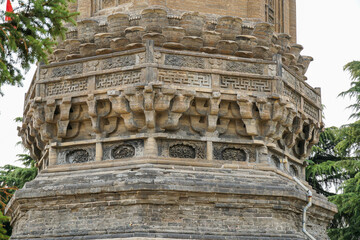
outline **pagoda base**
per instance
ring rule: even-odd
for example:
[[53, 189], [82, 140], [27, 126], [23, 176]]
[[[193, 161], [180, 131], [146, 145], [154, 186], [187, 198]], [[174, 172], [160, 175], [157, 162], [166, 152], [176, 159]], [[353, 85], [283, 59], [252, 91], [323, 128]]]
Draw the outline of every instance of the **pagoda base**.
[[[99, 163], [87, 163], [68, 166], [54, 166], [42, 171], [37, 178], [16, 193], [7, 208], [7, 214], [12, 216], [13, 230], [12, 239], [150, 239], [275, 239], [279, 240], [292, 239], [307, 239], [301, 229], [302, 210], [306, 203], [306, 194], [289, 176], [265, 164], [237, 163], [224, 165], [215, 161], [201, 162], [173, 159], [162, 161], [154, 159], [139, 159], [133, 160], [104, 161]], [[322, 196], [316, 195], [313, 201], [314, 205], [310, 208], [308, 218], [308, 231], [318, 239], [327, 239], [326, 228], [336, 211], [335, 207]]]

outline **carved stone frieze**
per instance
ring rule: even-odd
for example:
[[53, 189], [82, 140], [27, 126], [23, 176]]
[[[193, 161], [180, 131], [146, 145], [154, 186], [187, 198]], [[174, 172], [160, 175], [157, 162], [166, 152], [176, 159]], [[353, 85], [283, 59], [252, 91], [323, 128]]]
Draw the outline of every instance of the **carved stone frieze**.
[[165, 65], [175, 66], [179, 67], [198, 68], [202, 69], [205, 68], [205, 63], [203, 58], [190, 56], [178, 55], [171, 55], [167, 54], [166, 56], [165, 54]]
[[229, 61], [226, 64], [226, 70], [228, 71], [245, 73], [258, 74], [262, 75], [264, 74], [265, 66], [267, 65], [257, 64], [247, 63], [243, 62]]
[[65, 66], [54, 68], [50, 71], [52, 71], [51, 77], [54, 78], [62, 77], [67, 76], [75, 75], [83, 73], [83, 65], [82, 63], [78, 63], [78, 64], [67, 65]]
[[104, 70], [109, 69], [118, 68], [132, 66], [136, 64], [136, 56], [134, 55], [125, 55], [127, 56], [122, 56], [110, 58], [106, 59], [103, 63], [102, 69]]

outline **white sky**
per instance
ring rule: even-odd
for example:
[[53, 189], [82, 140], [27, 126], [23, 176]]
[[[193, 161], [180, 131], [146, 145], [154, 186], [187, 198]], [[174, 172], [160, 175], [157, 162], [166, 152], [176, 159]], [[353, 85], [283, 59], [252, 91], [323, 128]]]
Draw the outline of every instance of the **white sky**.
[[[351, 112], [345, 109], [351, 102], [347, 99], [338, 98], [337, 96], [340, 92], [349, 88], [350, 84], [349, 75], [342, 70], [343, 66], [348, 62], [355, 60], [360, 60], [360, 33], [359, 29], [360, 17], [360, 0], [297, 0], [298, 28], [298, 43], [303, 45], [305, 48], [302, 54], [314, 57], [315, 61], [311, 64], [307, 74], [309, 84], [314, 87], [321, 87], [323, 103], [326, 107], [325, 112], [325, 122], [327, 127], [332, 126], [339, 126], [349, 122], [348, 118]], [[5, 86], [2, 89], [6, 96], [0, 98], [0, 166], [7, 164], [13, 164], [20, 165], [14, 161], [17, 159], [16, 154], [22, 153], [22, 148], [14, 146], [20, 139], [17, 135], [17, 125], [12, 119], [22, 115], [24, 95], [32, 78], [34, 69], [27, 74], [23, 88]], [[0, 9], [5, 9], [4, 4], [0, 5]]]

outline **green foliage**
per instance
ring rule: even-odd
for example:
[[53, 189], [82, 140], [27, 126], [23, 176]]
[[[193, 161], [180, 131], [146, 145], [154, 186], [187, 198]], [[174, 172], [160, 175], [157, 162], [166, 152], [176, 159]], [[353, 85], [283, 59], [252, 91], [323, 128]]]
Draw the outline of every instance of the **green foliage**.
[[18, 161], [22, 162], [25, 167], [19, 167], [11, 165], [6, 165], [0, 168], [0, 203], [1, 207], [0, 216], [0, 239], [9, 239], [12, 230], [10, 226], [8, 217], [2, 215], [7, 203], [9, 202], [14, 192], [18, 189], [22, 188], [26, 183], [34, 179], [37, 175], [37, 169], [35, 166], [35, 162], [29, 155], [25, 154], [19, 154], [18, 157], [19, 157]]
[[[337, 205], [338, 211], [329, 229], [329, 235], [332, 240], [360, 240], [360, 121], [355, 122], [340, 128], [328, 128], [321, 134], [319, 144], [313, 148], [313, 152], [308, 162], [306, 178], [317, 192], [321, 193], [329, 197], [329, 200]], [[353, 111], [351, 118], [360, 119], [360, 61], [352, 61], [343, 68], [351, 73], [351, 87], [346, 91], [342, 92], [339, 96], [348, 96], [352, 99], [355, 99], [355, 103], [349, 106]], [[337, 195], [329, 190], [331, 186], [335, 186], [338, 190]]]
[[9, 237], [7, 233], [7, 231], [4, 226], [9, 224], [9, 218], [3, 215], [3, 214], [0, 210], [0, 240], [5, 240], [9, 239]]
[[320, 136], [319, 143], [313, 147], [311, 157], [307, 160], [309, 165], [307, 168], [306, 175], [307, 180], [313, 187], [317, 192], [327, 196], [334, 195], [327, 189], [334, 184], [339, 184], [339, 169], [335, 165], [335, 163], [340, 162], [342, 159], [336, 148], [337, 144], [342, 140], [339, 138], [340, 132], [339, 128], [333, 127], [331, 128], [327, 128]]
[[352, 79], [351, 86], [347, 91], [342, 92], [339, 96], [348, 96], [353, 99], [355, 99], [355, 104], [350, 105], [348, 108], [350, 108], [355, 112], [349, 117], [353, 118], [358, 119], [360, 118], [360, 61], [352, 61], [344, 66], [344, 70], [348, 70], [351, 75], [351, 81]]
[[355, 176], [355, 177], [345, 181], [341, 188], [342, 190], [342, 194], [336, 195], [329, 198], [330, 201], [334, 203], [338, 206], [338, 214], [336, 214], [335, 218], [331, 227], [329, 230], [329, 235], [331, 239], [342, 240], [358, 240], [360, 236], [360, 171]]
[[[68, 10], [68, 3], [73, 0], [18, 0], [19, 7], [15, 8], [13, 13], [6, 13], [6, 15], [11, 17], [13, 21], [5, 22], [0, 22], [0, 95], [1, 93], [1, 86], [5, 84], [16, 85], [21, 85], [23, 78], [22, 72], [17, 66], [26, 71], [29, 70], [31, 64], [35, 63], [36, 61], [47, 62], [47, 55], [56, 44], [55, 38], [60, 37], [64, 38], [66, 31], [64, 23], [75, 23], [73, 17], [78, 13], [70, 13]], [[4, 11], [0, 11], [0, 16], [5, 16]], [[0, 0], [2, 2], [5, 0]]]
[[[308, 161], [309, 165], [307, 169], [306, 177], [309, 182], [317, 192], [329, 197], [329, 200], [337, 205], [339, 211], [335, 216], [329, 230], [329, 236], [334, 240], [358, 240], [360, 236], [360, 173], [359, 140], [360, 122], [355, 123], [338, 128], [334, 127], [326, 129], [320, 136], [319, 144], [313, 148], [313, 153]], [[334, 186], [339, 190], [337, 195], [328, 189]]]
[[24, 168], [18, 167], [11, 165], [5, 165], [5, 166], [1, 168], [0, 173], [0, 182], [5, 185], [3, 186], [11, 187], [22, 188], [26, 182], [33, 180], [36, 177], [37, 173], [37, 168], [34, 167], [30, 168]]

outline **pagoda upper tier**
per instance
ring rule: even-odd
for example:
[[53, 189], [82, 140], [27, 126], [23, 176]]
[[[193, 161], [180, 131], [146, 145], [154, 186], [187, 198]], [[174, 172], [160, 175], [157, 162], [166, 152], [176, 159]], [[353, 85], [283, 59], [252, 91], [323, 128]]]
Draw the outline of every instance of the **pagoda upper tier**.
[[81, 13], [79, 19], [86, 19], [92, 17], [98, 17], [118, 12], [131, 13], [140, 13], [144, 8], [159, 7], [166, 9], [171, 9], [174, 14], [180, 14], [186, 11], [193, 11], [208, 15], [217, 15], [239, 17], [245, 19], [256, 19], [263, 22], [268, 22], [275, 25], [276, 31], [280, 33], [285, 33], [291, 35], [293, 42], [296, 42], [296, 0], [199, 0], [195, 1], [191, 0], [108, 0], [95, 0], [91, 1], [85, 0], [80, 0], [74, 5], [74, 9]]

